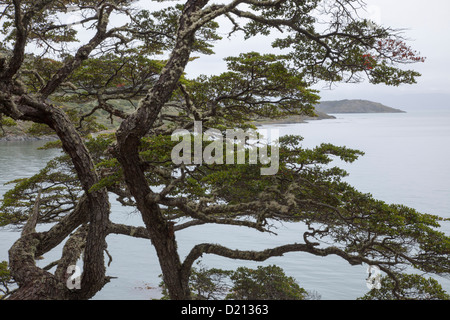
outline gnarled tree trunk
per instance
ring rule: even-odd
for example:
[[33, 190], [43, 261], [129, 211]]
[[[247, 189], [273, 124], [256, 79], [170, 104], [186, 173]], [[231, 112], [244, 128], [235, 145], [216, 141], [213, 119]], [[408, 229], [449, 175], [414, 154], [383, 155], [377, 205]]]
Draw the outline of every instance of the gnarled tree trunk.
[[208, 2], [203, 0], [201, 1], [188, 1], [181, 18], [176, 45], [166, 66], [162, 71], [158, 81], [143, 100], [137, 112], [126, 119], [122, 124], [117, 133], [117, 156], [123, 168], [126, 183], [135, 200], [158, 256], [163, 275], [164, 281], [168, 289], [170, 298], [176, 300], [183, 300], [190, 299], [190, 294], [188, 283], [185, 278], [176, 243], [173, 228], [162, 215], [158, 204], [151, 200], [152, 192], [148, 184], [139, 155], [139, 148], [141, 140], [156, 120], [164, 104], [168, 102], [179, 81], [189, 60], [195, 38], [196, 29], [192, 27], [194, 21], [192, 16]]

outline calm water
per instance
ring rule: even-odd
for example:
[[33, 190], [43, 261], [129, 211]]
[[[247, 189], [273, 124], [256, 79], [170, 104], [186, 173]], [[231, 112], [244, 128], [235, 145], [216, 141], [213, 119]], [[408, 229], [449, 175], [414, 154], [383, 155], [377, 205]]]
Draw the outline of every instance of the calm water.
[[[352, 165], [341, 165], [351, 173], [347, 180], [361, 191], [372, 193], [376, 198], [391, 203], [401, 203], [425, 212], [450, 218], [450, 169], [448, 165], [450, 157], [450, 107], [444, 108], [405, 109], [407, 114], [366, 114], [336, 115], [336, 120], [313, 121], [308, 124], [297, 124], [280, 126], [280, 134], [297, 134], [305, 137], [304, 145], [311, 147], [323, 142], [346, 146], [364, 151], [366, 155]], [[147, 299], [158, 296], [158, 290], [146, 287], [158, 287], [160, 270], [154, 251], [149, 241], [119, 236], [109, 236], [108, 241], [113, 260], [107, 274], [118, 278], [106, 286], [95, 298], [100, 299]], [[295, 277], [301, 286], [309, 290], [318, 292], [323, 299], [354, 299], [366, 293], [367, 266], [352, 267], [340, 258], [334, 257], [320, 258], [301, 253], [291, 253], [283, 257], [268, 260], [263, 265], [276, 264], [282, 267], [288, 275]], [[205, 242], [220, 243], [233, 248], [242, 248], [248, 250], [259, 250], [289, 243], [301, 241], [300, 227], [290, 224], [279, 225], [278, 236], [264, 235], [248, 229], [219, 226], [202, 226], [177, 233], [181, 255], [185, 256], [195, 244]], [[0, 195], [9, 189], [3, 183], [12, 179], [28, 176], [37, 171], [55, 154], [51, 151], [36, 151], [37, 143], [0, 143]], [[143, 225], [138, 215], [120, 206], [112, 198], [114, 211], [112, 219], [116, 222], [137, 225]], [[201, 260], [204, 265], [226, 269], [235, 269], [244, 263], [213, 256], [206, 256]], [[7, 251], [19, 234], [12, 231], [0, 230], [0, 260], [7, 260]], [[45, 255], [45, 260], [38, 262], [42, 266], [58, 258], [60, 250]], [[440, 279], [446, 290], [450, 292], [449, 280]], [[450, 225], [444, 224], [443, 229], [450, 234]], [[254, 267], [261, 264], [244, 262], [247, 266]]]

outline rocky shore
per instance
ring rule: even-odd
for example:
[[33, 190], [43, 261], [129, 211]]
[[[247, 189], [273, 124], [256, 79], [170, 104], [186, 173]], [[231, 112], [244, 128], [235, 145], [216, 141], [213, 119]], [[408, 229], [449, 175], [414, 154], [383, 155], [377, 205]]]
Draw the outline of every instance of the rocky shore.
[[15, 135], [11, 134], [1, 137], [0, 138], [0, 142], [24, 142], [45, 141], [54, 141], [58, 139], [56, 136], [42, 136], [22, 135]]
[[[281, 119], [274, 120], [272, 119], [263, 119], [253, 123], [257, 126], [268, 125], [285, 124], [304, 123], [315, 120], [336, 119], [336, 117], [332, 114], [353, 113], [404, 113], [404, 111], [385, 106], [380, 103], [364, 100], [355, 100], [325, 101], [316, 106], [316, 111], [317, 117], [297, 116], [292, 116]], [[27, 134], [23, 124], [14, 132], [9, 132], [5, 135], [0, 137], [0, 142], [41, 141], [54, 141], [58, 139], [56, 135], [35, 135]], [[107, 132], [113, 132], [113, 130], [108, 130]]]
[[256, 123], [256, 125], [264, 125], [285, 124], [305, 123], [309, 121], [315, 120], [336, 119], [336, 117], [325, 113], [324, 112], [316, 111], [317, 117], [299, 116], [291, 116], [286, 118], [274, 120], [272, 119], [265, 120], [261, 120]]

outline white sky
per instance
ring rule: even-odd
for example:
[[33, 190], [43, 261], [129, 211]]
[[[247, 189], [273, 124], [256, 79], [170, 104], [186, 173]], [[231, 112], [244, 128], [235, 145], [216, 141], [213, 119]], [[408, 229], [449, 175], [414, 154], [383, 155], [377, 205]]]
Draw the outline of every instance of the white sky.
[[[367, 7], [367, 11], [364, 16], [370, 18], [378, 23], [395, 28], [407, 29], [404, 35], [411, 40], [409, 44], [423, 56], [427, 58], [426, 62], [410, 66], [421, 73], [422, 77], [418, 78], [418, 84], [412, 85], [403, 85], [399, 87], [389, 87], [382, 85], [373, 85], [365, 83], [355, 85], [341, 84], [331, 90], [323, 90], [321, 94], [324, 100], [353, 99], [367, 99], [379, 102], [390, 104], [394, 107], [399, 107], [399, 101], [404, 101], [405, 95], [411, 100], [411, 104], [417, 102], [415, 95], [445, 94], [438, 103], [445, 104], [450, 95], [450, 77], [449, 73], [450, 43], [450, 0], [365, 0]], [[252, 50], [263, 50], [270, 47], [270, 42], [263, 39], [253, 40], [246, 43], [240, 40], [219, 44], [216, 48], [216, 55], [211, 57], [203, 57], [187, 68], [188, 74], [212, 73], [223, 71], [224, 65], [221, 58]]]
[[[371, 19], [382, 25], [406, 30], [404, 36], [411, 40], [408, 44], [427, 58], [426, 63], [420, 63], [409, 66], [422, 73], [422, 77], [418, 78], [418, 84], [412, 85], [403, 85], [399, 87], [388, 87], [384, 85], [373, 85], [365, 83], [355, 85], [341, 84], [331, 90], [323, 90], [322, 86], [318, 86], [323, 100], [356, 99], [366, 99], [387, 104], [393, 107], [400, 108], [408, 104], [417, 106], [435, 99], [434, 103], [450, 107], [450, 77], [449, 73], [450, 43], [450, 0], [364, 0], [367, 5], [367, 11], [363, 16]], [[253, 39], [244, 42], [239, 36], [227, 41], [222, 41], [216, 44], [215, 49], [216, 54], [212, 56], [204, 56], [189, 65], [186, 71], [191, 78], [201, 74], [217, 74], [226, 70], [223, 58], [230, 56], [235, 56], [242, 52], [255, 51], [263, 52], [272, 51], [270, 39], [261, 38]], [[139, 6], [152, 10], [165, 5], [173, 5], [174, 1], [163, 4], [147, 0], [141, 0]], [[219, 0], [216, 2], [226, 2], [226, 0]], [[226, 34], [222, 35], [226, 38]]]

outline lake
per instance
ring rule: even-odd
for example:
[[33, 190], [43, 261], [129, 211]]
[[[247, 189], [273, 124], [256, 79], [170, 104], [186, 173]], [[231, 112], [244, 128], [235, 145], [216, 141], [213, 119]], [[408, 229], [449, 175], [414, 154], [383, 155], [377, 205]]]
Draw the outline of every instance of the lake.
[[[422, 212], [450, 218], [450, 105], [449, 108], [403, 108], [408, 113], [388, 114], [336, 114], [337, 119], [314, 121], [304, 124], [278, 125], [281, 135], [294, 134], [304, 136], [304, 145], [312, 147], [323, 142], [346, 146], [364, 151], [366, 155], [351, 165], [341, 165], [351, 174], [346, 180], [362, 192], [371, 193], [375, 198], [391, 203], [405, 204]], [[201, 261], [203, 265], [231, 270], [243, 265], [251, 267], [262, 265], [276, 264], [283, 268], [287, 275], [292, 276], [307, 290], [317, 292], [324, 300], [355, 299], [366, 293], [367, 266], [351, 266], [338, 257], [321, 258], [301, 253], [291, 253], [279, 258], [273, 258], [263, 263], [252, 263], [230, 260], [214, 256], [204, 256]], [[108, 237], [108, 249], [113, 259], [107, 275], [118, 277], [106, 286], [94, 299], [147, 299], [160, 297], [158, 289], [160, 269], [150, 241], [114, 235]], [[180, 254], [184, 257], [195, 244], [205, 242], [220, 243], [229, 247], [250, 250], [259, 250], [301, 240], [301, 229], [293, 224], [282, 224], [277, 231], [278, 235], [267, 235], [243, 228], [216, 226], [200, 226], [177, 233]], [[29, 176], [40, 169], [55, 155], [54, 151], [35, 150], [43, 142], [0, 142], [0, 195], [9, 189], [2, 184], [16, 178]], [[142, 225], [139, 215], [119, 205], [112, 199], [113, 212], [112, 217], [113, 222]], [[16, 231], [0, 229], [0, 260], [8, 260], [7, 251], [19, 235]], [[38, 264], [43, 266], [59, 258], [60, 247], [45, 256]], [[450, 292], [450, 280], [437, 278], [448, 292]], [[450, 224], [443, 224], [443, 230], [450, 234]]]

